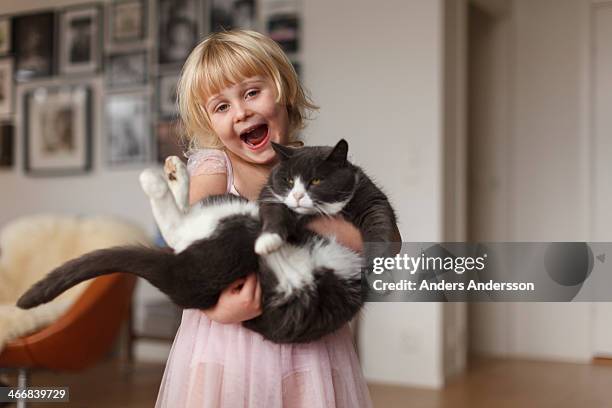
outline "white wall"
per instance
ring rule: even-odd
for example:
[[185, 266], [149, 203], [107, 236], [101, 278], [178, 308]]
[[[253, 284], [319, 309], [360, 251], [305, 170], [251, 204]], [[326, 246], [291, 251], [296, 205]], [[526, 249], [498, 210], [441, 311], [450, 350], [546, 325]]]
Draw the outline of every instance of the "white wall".
[[[398, 212], [400, 229], [404, 241], [442, 240], [443, 230], [442, 202], [443, 118], [442, 84], [443, 4], [440, 0], [399, 0], [380, 2], [365, 0], [349, 0], [337, 1], [309, 0], [303, 2], [304, 20], [304, 65], [305, 81], [321, 111], [317, 118], [306, 130], [307, 141], [314, 143], [331, 143], [343, 137], [349, 141], [352, 158], [378, 180], [389, 194]], [[368, 380], [430, 386], [443, 384], [442, 340], [443, 316], [440, 304], [411, 303], [407, 304], [367, 304], [360, 330], [362, 365]]]
[[[589, 135], [588, 131], [589, 7], [588, 0], [510, 0], [508, 51], [504, 57], [508, 62], [508, 92], [497, 96], [507, 98], [507, 125], [488, 127], [501, 134], [505, 142], [493, 147], [499, 157], [505, 158], [507, 165], [500, 168], [499, 161], [475, 170], [487, 174], [490, 170], [501, 176], [501, 184], [488, 186], [489, 202], [494, 203], [505, 197], [509, 199], [508, 204], [496, 207], [499, 218], [495, 230], [504, 236], [491, 236], [492, 231], [480, 230], [477, 239], [528, 241], [580, 241], [589, 239]], [[472, 348], [477, 352], [523, 357], [586, 361], [591, 358], [591, 305], [587, 303], [514, 303], [478, 305], [474, 318]], [[478, 122], [485, 126], [487, 110]]]

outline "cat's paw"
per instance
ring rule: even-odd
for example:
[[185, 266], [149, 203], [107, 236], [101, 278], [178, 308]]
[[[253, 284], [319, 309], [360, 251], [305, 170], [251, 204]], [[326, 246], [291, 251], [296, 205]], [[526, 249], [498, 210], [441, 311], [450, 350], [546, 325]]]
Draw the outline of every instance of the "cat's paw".
[[255, 243], [255, 252], [260, 255], [266, 255], [271, 253], [275, 251], [281, 247], [284, 242], [283, 238], [277, 233], [263, 232], [257, 239]]
[[184, 163], [176, 156], [170, 156], [166, 158], [164, 165], [164, 171], [166, 178], [169, 183], [178, 182], [182, 182], [188, 179], [188, 174], [187, 169]]
[[184, 163], [176, 156], [170, 156], [165, 161], [164, 168], [164, 172], [167, 183], [173, 195], [177, 205], [181, 211], [186, 212], [189, 207], [189, 177], [187, 169]]
[[145, 169], [140, 175], [140, 183], [142, 188], [146, 195], [153, 199], [158, 199], [162, 197], [166, 194], [168, 190], [168, 186], [166, 181], [162, 175], [159, 172], [152, 169]]

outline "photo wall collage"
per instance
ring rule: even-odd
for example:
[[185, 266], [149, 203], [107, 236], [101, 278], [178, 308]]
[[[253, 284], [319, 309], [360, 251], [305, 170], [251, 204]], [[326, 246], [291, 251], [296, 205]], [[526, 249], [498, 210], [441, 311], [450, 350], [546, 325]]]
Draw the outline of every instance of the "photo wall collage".
[[[168, 155], [182, 156], [184, 148], [179, 142], [179, 130], [176, 97], [176, 86], [183, 63], [195, 45], [212, 30], [239, 28], [254, 29], [265, 33], [278, 42], [292, 60], [299, 74], [299, 21], [297, 0], [113, 0], [105, 3], [92, 3], [24, 14], [0, 16], [0, 170], [14, 170], [16, 143], [23, 145], [23, 169], [27, 175], [46, 176], [80, 174], [90, 171], [93, 166], [93, 100], [102, 100], [104, 117], [99, 119], [104, 125], [104, 166], [146, 165], [154, 161], [163, 162]], [[90, 79], [103, 77], [102, 95], [97, 95]], [[22, 104], [19, 124], [15, 116], [17, 100]], [[52, 79], [54, 85], [38, 86], [36, 81]]]

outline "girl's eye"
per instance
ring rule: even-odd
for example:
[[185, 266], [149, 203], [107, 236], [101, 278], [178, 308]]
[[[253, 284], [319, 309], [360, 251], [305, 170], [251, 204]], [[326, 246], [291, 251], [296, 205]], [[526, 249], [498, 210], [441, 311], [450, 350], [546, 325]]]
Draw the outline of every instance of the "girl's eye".
[[226, 111], [229, 107], [229, 105], [227, 104], [219, 104], [215, 110], [217, 112], [222, 112]]
[[258, 90], [254, 89], [253, 90], [249, 90], [246, 94], [246, 97], [252, 97], [256, 96], [259, 92]]
[[315, 178], [311, 180], [310, 184], [312, 185], [316, 185], [320, 184], [321, 180], [322, 179], [316, 178]]

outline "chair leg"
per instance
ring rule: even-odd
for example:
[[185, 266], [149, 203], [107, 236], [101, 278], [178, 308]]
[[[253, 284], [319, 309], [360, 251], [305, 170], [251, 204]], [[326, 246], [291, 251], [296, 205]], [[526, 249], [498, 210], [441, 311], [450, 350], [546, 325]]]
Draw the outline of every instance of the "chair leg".
[[[18, 370], [18, 383], [17, 385], [19, 389], [23, 389], [27, 388], [28, 384], [29, 374], [28, 370], [25, 368], [21, 368], [19, 369]], [[16, 408], [26, 408], [27, 406], [27, 401], [25, 400], [19, 400], [17, 403]]]
[[134, 307], [133, 296], [130, 301], [129, 308], [127, 323], [126, 349], [127, 353], [127, 361], [130, 365], [134, 363], [134, 342], [135, 338], [134, 325]]

